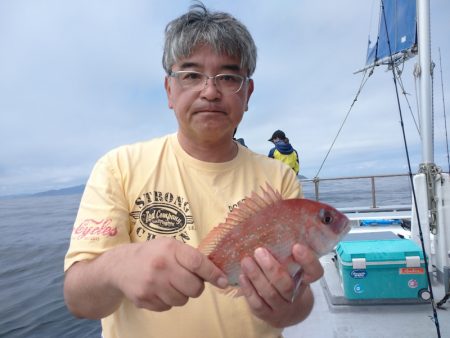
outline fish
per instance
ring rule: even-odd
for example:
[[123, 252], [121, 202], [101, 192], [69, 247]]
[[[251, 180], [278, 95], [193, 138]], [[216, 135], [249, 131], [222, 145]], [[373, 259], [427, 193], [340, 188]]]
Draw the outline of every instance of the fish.
[[255, 249], [262, 247], [266, 248], [288, 271], [294, 279], [302, 268], [294, 260], [292, 256], [292, 248], [295, 243], [307, 244], [319, 257], [330, 252], [350, 229], [350, 221], [345, 215], [330, 205], [305, 198], [283, 199], [280, 193], [267, 184], [265, 189], [261, 186], [262, 194], [252, 192], [250, 196], [243, 199], [226, 217], [225, 221], [214, 227], [201, 241], [198, 248], [205, 255], [218, 267], [224, 272], [228, 279], [229, 287], [225, 293], [232, 293], [237, 297], [242, 295], [239, 291], [239, 276], [241, 272], [241, 262], [244, 257], [253, 257]]

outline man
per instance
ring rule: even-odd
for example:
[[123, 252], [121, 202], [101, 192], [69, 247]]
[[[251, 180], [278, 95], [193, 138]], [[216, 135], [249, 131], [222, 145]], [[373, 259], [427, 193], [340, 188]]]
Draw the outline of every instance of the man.
[[289, 274], [265, 248], [257, 248], [254, 257], [243, 258], [240, 284], [244, 297], [234, 298], [218, 292], [228, 285], [224, 274], [196, 248], [201, 240], [216, 225], [223, 222], [228, 212], [241, 200], [267, 182], [286, 198], [299, 197], [301, 190], [294, 173], [280, 163], [254, 153], [232, 140], [233, 132], [241, 120], [254, 88], [252, 76], [256, 63], [256, 47], [246, 27], [228, 14], [209, 12], [201, 3], [191, 7], [190, 11], [167, 25], [163, 64], [167, 73], [165, 84], [169, 107], [174, 110], [178, 125], [178, 133], [145, 142], [121, 147], [110, 152], [97, 162], [85, 188], [66, 257], [64, 294], [67, 306], [75, 316], [94, 319], [102, 318], [103, 338], [166, 337], [279, 337], [283, 327], [303, 321], [311, 310], [314, 299], [308, 284], [322, 277], [323, 269], [311, 250], [298, 244], [292, 247], [292, 256], [303, 268], [301, 291], [293, 298], [295, 283]]
[[276, 130], [268, 141], [273, 142], [275, 146], [269, 152], [268, 157], [276, 159], [281, 161], [286, 164], [293, 169], [297, 176], [299, 172], [299, 160], [297, 151], [293, 148], [289, 141], [284, 132], [280, 130]]

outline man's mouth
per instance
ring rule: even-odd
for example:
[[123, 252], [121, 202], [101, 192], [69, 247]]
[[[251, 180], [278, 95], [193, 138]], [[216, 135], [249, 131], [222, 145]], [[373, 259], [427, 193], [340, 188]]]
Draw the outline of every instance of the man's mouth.
[[195, 114], [222, 114], [226, 115], [226, 112], [221, 110], [207, 109], [203, 109], [195, 111]]

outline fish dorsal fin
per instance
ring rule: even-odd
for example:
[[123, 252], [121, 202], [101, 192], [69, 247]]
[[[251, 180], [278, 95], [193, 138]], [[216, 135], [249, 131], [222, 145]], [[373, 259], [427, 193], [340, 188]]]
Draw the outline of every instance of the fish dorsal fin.
[[269, 204], [272, 204], [282, 199], [282, 195], [277, 191], [275, 191], [266, 181], [266, 189], [268, 190], [263, 190], [265, 189], [261, 187], [261, 188], [263, 191], [265, 200], [270, 200], [273, 202]]
[[199, 246], [199, 250], [206, 255], [210, 254], [216, 246], [234, 227], [242, 223], [250, 217], [266, 207], [282, 199], [281, 194], [273, 189], [267, 182], [265, 190], [262, 186], [261, 188], [262, 192], [261, 196], [253, 192], [252, 192], [250, 197], [246, 197], [243, 201], [238, 203], [238, 207], [234, 208], [227, 216], [225, 222], [218, 225], [211, 230], [201, 242]]
[[282, 199], [281, 194], [277, 191], [275, 191], [266, 181], [266, 189], [260, 187], [262, 191], [262, 196], [259, 196], [256, 192], [252, 192], [250, 197], [247, 197], [242, 201], [238, 204], [238, 209], [235, 208], [230, 215], [234, 212], [239, 215], [247, 214], [247, 218], [252, 215], [256, 213], [266, 207], [273, 204], [278, 201]]

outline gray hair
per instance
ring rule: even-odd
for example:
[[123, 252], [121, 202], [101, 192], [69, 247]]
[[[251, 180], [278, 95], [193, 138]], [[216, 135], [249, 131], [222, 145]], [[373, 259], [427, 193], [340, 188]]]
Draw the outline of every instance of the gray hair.
[[167, 74], [171, 73], [173, 65], [181, 59], [185, 58], [190, 56], [196, 47], [200, 45], [205, 44], [209, 46], [220, 55], [226, 55], [240, 57], [240, 67], [247, 72], [247, 76], [251, 76], [255, 70], [256, 66], [257, 50], [255, 44], [251, 35], [245, 26], [239, 21], [228, 13], [220, 12], [210, 12], [200, 1], [190, 7], [188, 12], [172, 21], [166, 26], [165, 33], [165, 43], [162, 64]]

